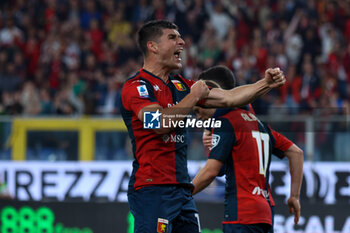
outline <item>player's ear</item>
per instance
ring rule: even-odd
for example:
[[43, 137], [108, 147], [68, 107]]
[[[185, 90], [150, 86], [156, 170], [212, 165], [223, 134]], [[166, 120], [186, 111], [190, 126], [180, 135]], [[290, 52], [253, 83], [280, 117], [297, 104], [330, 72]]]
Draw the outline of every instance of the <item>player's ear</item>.
[[147, 47], [150, 52], [153, 53], [157, 53], [158, 51], [158, 44], [156, 42], [152, 41], [148, 41], [147, 43]]

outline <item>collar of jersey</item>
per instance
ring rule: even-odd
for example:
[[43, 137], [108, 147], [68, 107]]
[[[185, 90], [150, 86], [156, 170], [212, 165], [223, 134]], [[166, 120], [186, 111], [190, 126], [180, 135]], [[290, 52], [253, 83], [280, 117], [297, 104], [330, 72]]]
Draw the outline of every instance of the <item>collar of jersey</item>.
[[213, 118], [218, 118], [222, 116], [227, 114], [228, 113], [233, 110], [235, 110], [235, 108], [218, 108], [217, 110], [216, 108], [215, 114], [214, 112]]
[[159, 77], [150, 72], [143, 68], [141, 68], [140, 71], [141, 74], [142, 72], [147, 74], [148, 77], [155, 78], [161, 81], [162, 81], [166, 86], [168, 82], [169, 83], [171, 77], [169, 74], [167, 83]]

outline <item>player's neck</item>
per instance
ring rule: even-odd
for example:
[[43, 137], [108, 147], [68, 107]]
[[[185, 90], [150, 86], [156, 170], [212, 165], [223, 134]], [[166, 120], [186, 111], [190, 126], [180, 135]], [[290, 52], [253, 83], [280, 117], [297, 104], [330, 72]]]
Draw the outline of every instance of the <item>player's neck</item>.
[[169, 75], [171, 71], [170, 71], [161, 65], [158, 64], [153, 62], [147, 62], [145, 61], [143, 68], [144, 69], [156, 76], [160, 78], [165, 82], [167, 82]]

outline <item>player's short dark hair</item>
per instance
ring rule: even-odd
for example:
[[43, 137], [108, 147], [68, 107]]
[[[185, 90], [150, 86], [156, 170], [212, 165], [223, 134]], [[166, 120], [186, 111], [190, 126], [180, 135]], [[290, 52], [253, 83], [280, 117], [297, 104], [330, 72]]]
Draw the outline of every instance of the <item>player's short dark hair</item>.
[[201, 80], [205, 81], [208, 86], [221, 88], [227, 90], [234, 88], [236, 84], [236, 80], [234, 75], [232, 71], [228, 68], [226, 66], [218, 65], [219, 66], [214, 66], [204, 71], [199, 75], [198, 79]]
[[138, 31], [138, 37], [137, 39], [138, 45], [140, 49], [144, 55], [145, 57], [147, 54], [147, 42], [150, 41], [155, 41], [160, 37], [161, 37], [163, 33], [163, 29], [173, 29], [178, 30], [178, 26], [175, 24], [169, 21], [165, 20], [153, 20], [144, 24]]

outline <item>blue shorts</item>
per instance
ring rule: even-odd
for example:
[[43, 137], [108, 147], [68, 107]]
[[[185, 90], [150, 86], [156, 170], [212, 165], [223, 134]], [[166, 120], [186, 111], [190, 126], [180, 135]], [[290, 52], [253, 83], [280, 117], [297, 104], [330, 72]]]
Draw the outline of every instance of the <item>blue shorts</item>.
[[223, 232], [226, 233], [269, 233], [272, 227], [271, 226], [271, 225], [263, 223], [259, 223], [261, 224], [246, 224], [248, 225], [242, 224], [223, 224]]
[[190, 189], [184, 187], [173, 185], [159, 185], [155, 186], [151, 186], [142, 188], [136, 191], [129, 191], [128, 196], [129, 207], [135, 219], [134, 229], [134, 233], [199, 233], [200, 229], [199, 216]]
[[272, 217], [272, 226], [268, 224], [264, 223], [256, 224], [223, 224], [223, 232], [226, 233], [273, 233], [274, 231], [273, 225], [274, 223], [274, 207], [271, 207]]

